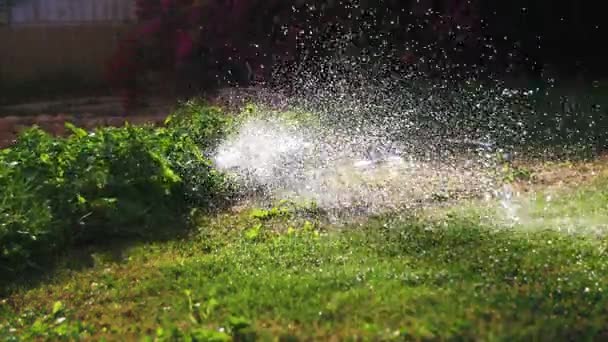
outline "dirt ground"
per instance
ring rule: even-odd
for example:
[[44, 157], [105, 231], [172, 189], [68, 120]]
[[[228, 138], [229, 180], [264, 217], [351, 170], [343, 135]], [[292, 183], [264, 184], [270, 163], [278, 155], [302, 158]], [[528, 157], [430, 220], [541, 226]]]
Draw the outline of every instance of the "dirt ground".
[[37, 125], [49, 133], [60, 135], [65, 132], [65, 122], [71, 122], [77, 126], [89, 129], [100, 126], [119, 126], [127, 122], [134, 124], [152, 123], [157, 124], [163, 121], [174, 105], [166, 100], [151, 100], [143, 107], [128, 115], [122, 114], [121, 99], [116, 97], [91, 97], [87, 98], [69, 99], [58, 101], [29, 103], [4, 107], [0, 107], [0, 147], [5, 147], [10, 145], [20, 131], [33, 125]]
[[[144, 105], [125, 115], [120, 97], [81, 97], [79, 98], [71, 98], [55, 101], [34, 102], [8, 106], [0, 107], [0, 148], [9, 146], [14, 140], [20, 131], [33, 125], [37, 125], [49, 133], [60, 135], [65, 132], [65, 122], [69, 122], [86, 129], [102, 126], [120, 126], [127, 122], [134, 124], [142, 124], [146, 123], [159, 124], [174, 110], [179, 102], [173, 98], [146, 98]], [[272, 96], [257, 88], [226, 88], [207, 98], [210, 103], [232, 110], [237, 110], [249, 101], [259, 97], [268, 100], [270, 96], [275, 103], [278, 96]]]
[[608, 154], [602, 154], [590, 160], [568, 161], [556, 161], [528, 160], [519, 163], [515, 163], [514, 167], [519, 167], [527, 169], [530, 174], [530, 178], [525, 180], [517, 180], [514, 184], [514, 188], [521, 193], [526, 193], [535, 191], [541, 189], [557, 189], [566, 186], [578, 186], [588, 184], [597, 178], [597, 176], [608, 174]]

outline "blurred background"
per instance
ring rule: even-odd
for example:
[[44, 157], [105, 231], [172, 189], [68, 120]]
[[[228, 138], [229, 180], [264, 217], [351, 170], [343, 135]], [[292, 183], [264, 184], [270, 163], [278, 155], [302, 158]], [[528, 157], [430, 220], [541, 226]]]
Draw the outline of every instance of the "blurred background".
[[544, 97], [538, 104], [543, 112], [587, 119], [569, 125], [573, 127], [593, 126], [595, 137], [605, 128], [607, 102], [605, 94], [606, 84], [605, 14], [599, 1], [566, 1], [400, 0], [50, 0], [0, 0], [0, 115], [50, 114], [161, 115], [177, 100], [200, 96], [213, 100], [223, 89], [265, 88], [288, 94], [295, 91], [304, 75], [323, 74], [321, 67], [331, 61], [349, 60], [368, 68], [380, 67], [389, 74], [407, 79], [406, 75], [449, 82], [473, 79], [477, 82], [491, 81], [511, 88], [540, 90]]
[[298, 0], [294, 1], [260, 0], [78, 0], [0, 0], [0, 104], [16, 103], [27, 99], [73, 95], [116, 94], [135, 98], [141, 92], [152, 92], [156, 96], [177, 96], [181, 92], [209, 90], [228, 85], [247, 85], [257, 82], [269, 82], [278, 63], [289, 63], [313, 54], [332, 53], [328, 43], [350, 34], [349, 54], [390, 51], [407, 63], [434, 62], [440, 58], [482, 67], [500, 77], [525, 81], [597, 82], [605, 77], [605, 13], [596, 1], [572, 1], [392, 0]]

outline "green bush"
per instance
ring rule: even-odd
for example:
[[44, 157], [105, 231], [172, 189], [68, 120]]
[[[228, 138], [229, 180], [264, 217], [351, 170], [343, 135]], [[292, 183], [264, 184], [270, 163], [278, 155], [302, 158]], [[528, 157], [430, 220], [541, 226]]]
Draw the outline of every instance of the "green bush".
[[191, 208], [209, 208], [228, 188], [228, 184], [222, 175], [214, 169], [202, 152], [221, 136], [225, 122], [221, 111], [190, 102], [184, 106], [188, 109], [170, 118], [164, 128], [126, 126], [118, 128], [99, 128], [90, 133], [68, 124], [71, 134], [65, 138], [56, 138], [35, 127], [25, 131], [11, 148], [0, 151], [0, 272], [20, 272], [71, 246], [117, 238], [147, 236], [170, 227], [183, 227], [183, 220]]
[[191, 100], [182, 104], [166, 121], [170, 129], [177, 134], [186, 135], [200, 147], [204, 150], [210, 150], [235, 126], [233, 117], [224, 114], [220, 108], [207, 106], [202, 100]]

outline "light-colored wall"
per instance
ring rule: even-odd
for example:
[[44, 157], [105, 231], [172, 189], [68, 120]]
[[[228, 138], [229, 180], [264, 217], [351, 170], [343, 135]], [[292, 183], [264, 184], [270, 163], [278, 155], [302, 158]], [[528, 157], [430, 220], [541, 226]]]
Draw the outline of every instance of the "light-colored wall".
[[8, 25], [0, 25], [0, 82], [36, 80], [65, 72], [82, 75], [83, 79], [96, 80], [101, 79], [105, 62], [117, 46], [119, 40], [135, 20], [134, 0], [19, 0], [13, 2], [9, 10]]
[[65, 72], [76, 73], [89, 80], [101, 80], [104, 70], [104, 64], [116, 48], [119, 41], [129, 29], [129, 24], [113, 24], [105, 23], [99, 24], [36, 26], [0, 27], [0, 81], [5, 82], [34, 80]]
[[59, 25], [83, 23], [116, 22], [126, 22], [135, 20], [134, 0], [21, 0], [14, 1], [10, 13], [10, 26], [35, 25]]

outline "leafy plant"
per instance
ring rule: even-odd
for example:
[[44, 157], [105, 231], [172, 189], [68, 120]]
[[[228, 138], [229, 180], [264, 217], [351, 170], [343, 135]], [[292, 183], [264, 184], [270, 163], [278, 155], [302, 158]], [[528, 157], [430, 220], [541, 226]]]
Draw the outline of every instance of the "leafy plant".
[[209, 208], [216, 203], [217, 197], [230, 189], [222, 174], [215, 170], [201, 151], [218, 139], [226, 122], [221, 111], [190, 102], [170, 119], [166, 128], [124, 126], [119, 128], [100, 128], [89, 133], [70, 124], [66, 125], [72, 134], [66, 138], [56, 138], [35, 127], [25, 131], [11, 148], [0, 151], [0, 271], [8, 274], [34, 267], [49, 256], [71, 246], [117, 238], [150, 236], [182, 221], [191, 208]]
[[521, 166], [515, 166], [508, 163], [504, 163], [501, 169], [502, 176], [502, 180], [507, 183], [512, 183], [518, 181], [530, 181], [534, 176], [532, 171], [525, 167]]
[[50, 313], [43, 312], [39, 313], [35, 312], [29, 312], [22, 315], [18, 316], [11, 312], [0, 310], [0, 315], [5, 321], [0, 324], [0, 338], [7, 341], [38, 340], [79, 340], [89, 338], [94, 331], [92, 327], [81, 322], [71, 319], [71, 311], [66, 308], [62, 302], [55, 302]]
[[252, 210], [251, 215], [252, 218], [257, 219], [262, 221], [266, 221], [277, 217], [286, 216], [290, 214], [289, 210], [287, 208], [279, 207], [273, 207], [270, 209], [256, 209]]
[[155, 338], [148, 337], [142, 340], [145, 341], [186, 341], [224, 342], [231, 341], [232, 339], [229, 335], [223, 332], [204, 328], [197, 328], [186, 331], [180, 329], [176, 327], [172, 327], [169, 329], [159, 328], [157, 329]]

